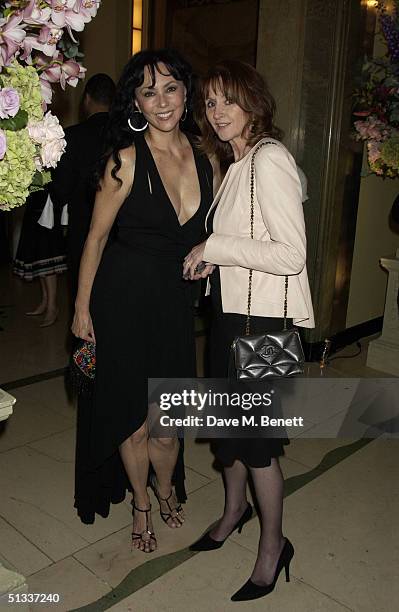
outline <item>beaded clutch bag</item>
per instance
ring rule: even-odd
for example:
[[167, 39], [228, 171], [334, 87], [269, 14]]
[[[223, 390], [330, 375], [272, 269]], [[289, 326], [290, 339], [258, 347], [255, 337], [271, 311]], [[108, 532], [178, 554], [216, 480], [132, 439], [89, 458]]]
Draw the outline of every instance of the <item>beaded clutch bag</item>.
[[82, 342], [72, 355], [69, 371], [69, 380], [73, 388], [78, 395], [86, 395], [91, 396], [93, 389], [93, 385], [96, 369], [96, 354], [95, 345], [93, 342], [83, 341]]
[[95, 344], [92, 342], [84, 341], [80, 347], [73, 353], [73, 362], [86, 377], [90, 379], [95, 379], [96, 363], [96, 359]]

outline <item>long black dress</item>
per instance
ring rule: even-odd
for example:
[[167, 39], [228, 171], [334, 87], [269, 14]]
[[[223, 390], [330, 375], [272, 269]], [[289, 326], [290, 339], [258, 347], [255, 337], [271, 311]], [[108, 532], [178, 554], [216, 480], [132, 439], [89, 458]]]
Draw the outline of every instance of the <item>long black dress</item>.
[[93, 285], [90, 308], [96, 339], [96, 374], [93, 398], [81, 402], [78, 413], [75, 504], [82, 522], [93, 523], [96, 512], [107, 517], [110, 502], [116, 503], [124, 499], [128, 482], [117, 447], [144, 423], [148, 410], [147, 378], [182, 378], [196, 376], [194, 320], [193, 316], [192, 283], [182, 279], [182, 260], [193, 246], [205, 239], [205, 217], [212, 200], [212, 169], [208, 160], [193, 149], [201, 193], [200, 205], [195, 214], [182, 226], [163, 185], [154, 160], [144, 137], [140, 136], [135, 144], [136, 152], [135, 174], [132, 190], [117, 214], [115, 235], [106, 247]]
[[[212, 320], [209, 351], [211, 378], [227, 378], [228, 374], [231, 345], [237, 336], [244, 335], [246, 320], [246, 315], [235, 313], [224, 313], [222, 309], [221, 286], [219, 269], [217, 266], [211, 277]], [[284, 455], [284, 445], [289, 444], [289, 439], [271, 438], [233, 438], [215, 439], [212, 443], [212, 449], [218, 461], [224, 466], [231, 466], [235, 460], [239, 460], [249, 467], [263, 467], [271, 465], [271, 458]], [[251, 316], [251, 333], [260, 334], [266, 331], [280, 331], [283, 327], [283, 318]], [[216, 208], [209, 214], [208, 225], [212, 233], [213, 219]]]

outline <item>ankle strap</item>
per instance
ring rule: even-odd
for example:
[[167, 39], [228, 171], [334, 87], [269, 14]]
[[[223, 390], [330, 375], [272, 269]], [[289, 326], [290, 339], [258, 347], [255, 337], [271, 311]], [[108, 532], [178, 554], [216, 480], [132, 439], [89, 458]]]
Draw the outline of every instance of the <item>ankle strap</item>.
[[167, 498], [163, 498], [159, 496], [158, 499], [161, 501], [168, 502], [168, 501], [171, 497], [173, 494], [173, 487], [168, 497]]
[[151, 511], [151, 505], [150, 503], [149, 508], [145, 509], [142, 509], [138, 508], [133, 502], [133, 508], [138, 511], [144, 513]]

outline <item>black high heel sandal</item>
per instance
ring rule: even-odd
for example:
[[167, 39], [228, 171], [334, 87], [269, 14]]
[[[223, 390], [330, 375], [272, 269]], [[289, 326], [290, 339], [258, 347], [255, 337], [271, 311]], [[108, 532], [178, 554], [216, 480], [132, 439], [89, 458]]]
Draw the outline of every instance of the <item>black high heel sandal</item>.
[[[145, 544], [143, 545], [150, 544], [151, 540], [157, 543], [156, 536], [155, 538], [155, 533], [149, 530], [148, 521], [148, 514], [151, 510], [151, 504], [148, 509], [141, 509], [137, 507], [134, 503], [132, 503], [133, 507], [133, 513], [135, 509], [140, 512], [145, 513], [146, 517], [146, 523], [145, 530], [140, 533], [132, 532], [131, 537], [132, 543], [137, 540], [140, 540]], [[155, 549], [146, 550], [144, 545], [144, 549], [136, 549], [148, 553], [153, 552]], [[146, 533], [150, 538], [142, 538]]]
[[269, 585], [257, 585], [249, 579], [231, 598], [231, 601], [244, 601], [257, 599], [271, 593], [274, 589], [279, 576], [284, 566], [285, 569], [286, 582], [290, 582], [289, 566], [294, 554], [294, 549], [290, 541], [286, 538], [285, 543], [278, 560], [273, 580]]
[[[184, 523], [184, 519], [183, 521], [179, 514], [182, 510], [181, 504], [179, 504], [174, 508], [171, 507], [169, 500], [173, 494], [173, 488], [170, 494], [167, 498], [163, 498], [158, 495], [157, 494], [157, 498], [160, 503], [164, 502], [167, 504], [169, 512], [163, 512], [160, 508], [160, 515], [163, 521], [170, 527], [168, 521], [171, 519], [177, 521], [181, 527]], [[173, 513], [174, 512], [177, 514], [173, 515]]]
[[[172, 487], [170, 494], [167, 498], [162, 498], [159, 494], [156, 481], [153, 476], [150, 480], [150, 485], [152, 489], [160, 504], [160, 515], [163, 521], [171, 528], [168, 522], [170, 519], [175, 520], [179, 523], [179, 527], [184, 524], [184, 520], [179, 516], [179, 513], [182, 512], [182, 506], [178, 502], [176, 507], [172, 508], [169, 502], [174, 492]], [[161, 502], [165, 502], [167, 505], [169, 511], [164, 513], [161, 509]], [[172, 513], [175, 512], [175, 515]]]
[[214, 540], [209, 534], [209, 532], [205, 533], [198, 541], [193, 544], [189, 546], [189, 550], [194, 551], [206, 551], [218, 549], [222, 547], [224, 543], [231, 534], [237, 529], [240, 534], [244, 526], [252, 517], [253, 509], [250, 503], [248, 503], [247, 507], [243, 514], [238, 521], [231, 531], [225, 539], [220, 541]]

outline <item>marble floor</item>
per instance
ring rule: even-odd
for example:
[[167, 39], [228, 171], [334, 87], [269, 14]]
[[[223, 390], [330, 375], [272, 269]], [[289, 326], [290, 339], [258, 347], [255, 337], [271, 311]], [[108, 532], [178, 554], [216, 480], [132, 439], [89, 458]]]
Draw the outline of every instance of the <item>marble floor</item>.
[[[93, 526], [83, 525], [75, 514], [73, 506], [74, 448], [76, 408], [65, 392], [63, 371], [67, 363], [67, 315], [65, 278], [60, 281], [60, 316], [55, 326], [39, 329], [39, 319], [23, 315], [39, 298], [36, 284], [23, 284], [4, 268], [0, 272], [0, 385], [17, 398], [12, 417], [0, 428], [0, 562], [25, 576], [31, 593], [59, 593], [60, 604], [32, 604], [31, 609], [88, 610], [195, 612], [223, 612], [237, 609], [282, 612], [394, 612], [398, 604], [399, 533], [397, 523], [399, 512], [399, 442], [382, 434], [377, 439], [293, 438], [281, 462], [285, 478], [284, 530], [297, 549], [291, 567], [291, 583], [280, 580], [273, 594], [257, 601], [239, 604], [230, 602], [230, 596], [249, 577], [256, 555], [259, 527], [257, 517], [253, 518], [240, 535], [233, 534], [221, 549], [208, 553], [192, 553], [187, 548], [220, 514], [223, 504], [223, 488], [208, 445], [187, 439], [185, 456], [189, 497], [186, 506], [187, 521], [181, 530], [171, 530], [160, 520], [156, 502], [153, 498], [153, 519], [159, 547], [151, 556], [130, 549], [131, 514], [129, 500], [112, 507], [108, 519], [98, 518]], [[364, 366], [369, 338], [364, 338], [359, 356], [332, 361], [322, 374], [328, 377], [380, 377], [385, 376]], [[320, 376], [318, 364], [310, 364], [308, 375]], [[340, 352], [339, 357], [356, 353], [356, 345]], [[202, 358], [204, 339], [198, 336], [198, 355]]]

